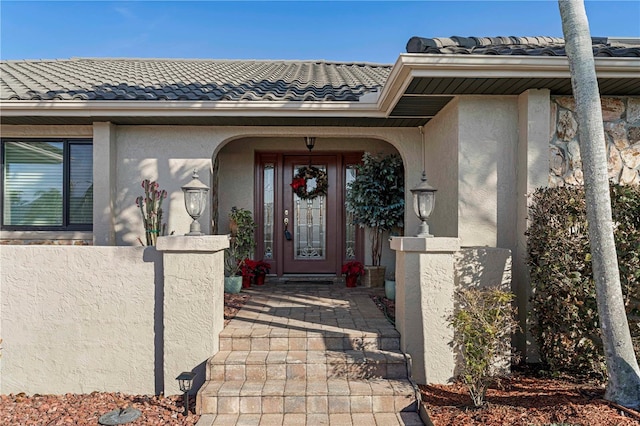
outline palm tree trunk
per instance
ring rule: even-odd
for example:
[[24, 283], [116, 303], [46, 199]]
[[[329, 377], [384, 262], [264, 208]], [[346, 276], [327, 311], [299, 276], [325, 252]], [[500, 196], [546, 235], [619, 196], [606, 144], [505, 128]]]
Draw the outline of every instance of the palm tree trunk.
[[614, 238], [607, 168], [607, 158], [599, 91], [597, 83], [591, 39], [583, 0], [559, 0], [559, 5], [576, 106], [586, 199], [589, 234], [598, 310], [606, 360], [608, 380], [605, 398], [624, 406], [636, 409], [640, 408], [640, 372], [633, 348], [623, 300]]

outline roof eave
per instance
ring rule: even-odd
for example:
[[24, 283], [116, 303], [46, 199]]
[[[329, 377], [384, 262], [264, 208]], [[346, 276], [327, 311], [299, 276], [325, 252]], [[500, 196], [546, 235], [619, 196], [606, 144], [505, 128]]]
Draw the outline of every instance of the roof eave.
[[315, 117], [319, 116], [336, 117], [385, 117], [378, 110], [375, 102], [310, 101], [291, 102], [271, 101], [190, 101], [92, 100], [77, 101], [61, 100], [2, 100], [0, 104], [1, 115], [9, 117], [14, 116], [59, 116], [64, 117], [77, 116], [81, 117], [124, 116], [135, 115], [141, 117], [194, 117], [219, 116], [228, 117], [239, 116], [262, 117]]
[[[520, 78], [524, 79], [541, 78], [570, 78], [569, 66], [567, 57], [539, 56], [457, 55], [429, 54], [401, 54], [394, 65], [380, 96], [378, 106], [380, 110], [389, 113], [403, 95], [414, 77], [507, 78]], [[594, 57], [597, 76], [603, 78], [637, 78], [640, 65], [640, 58], [624, 57], [619, 58], [605, 57]]]

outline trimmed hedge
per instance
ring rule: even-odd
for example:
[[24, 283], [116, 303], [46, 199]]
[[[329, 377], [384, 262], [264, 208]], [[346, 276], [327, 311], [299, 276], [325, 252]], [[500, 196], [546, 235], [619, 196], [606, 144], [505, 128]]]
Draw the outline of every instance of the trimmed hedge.
[[[589, 246], [584, 191], [582, 187], [539, 188], [532, 194], [533, 202], [529, 213], [530, 223], [528, 231], [528, 255], [533, 293], [531, 307], [533, 332], [538, 341], [542, 361], [553, 371], [561, 371], [573, 374], [604, 376], [606, 372], [600, 330]], [[615, 226], [615, 237], [623, 292], [636, 355], [640, 354], [640, 186], [611, 185], [613, 219]]]

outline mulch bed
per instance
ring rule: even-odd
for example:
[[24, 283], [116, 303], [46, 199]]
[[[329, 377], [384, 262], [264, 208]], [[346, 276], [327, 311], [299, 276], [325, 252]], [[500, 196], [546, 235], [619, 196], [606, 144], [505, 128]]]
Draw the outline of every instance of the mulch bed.
[[544, 425], [634, 426], [640, 425], [640, 412], [621, 407], [604, 400], [604, 387], [596, 383], [580, 382], [564, 379], [531, 377], [523, 373], [515, 372], [512, 377], [502, 380], [500, 384], [488, 389], [485, 408], [474, 409], [466, 388], [461, 384], [420, 386], [425, 407], [434, 426], [459, 426], [480, 425], [484, 426], [511, 425], [517, 426]]

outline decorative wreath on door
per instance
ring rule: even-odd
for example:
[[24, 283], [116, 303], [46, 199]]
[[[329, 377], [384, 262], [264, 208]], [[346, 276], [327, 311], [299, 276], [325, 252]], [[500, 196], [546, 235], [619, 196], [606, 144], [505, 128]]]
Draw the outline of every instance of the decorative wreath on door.
[[[297, 173], [294, 175], [292, 183], [290, 185], [297, 196], [302, 199], [307, 200], [311, 200], [319, 196], [326, 196], [327, 194], [328, 184], [327, 173], [319, 168], [312, 166], [305, 166], [298, 169]], [[315, 181], [315, 187], [310, 187], [313, 183]]]

